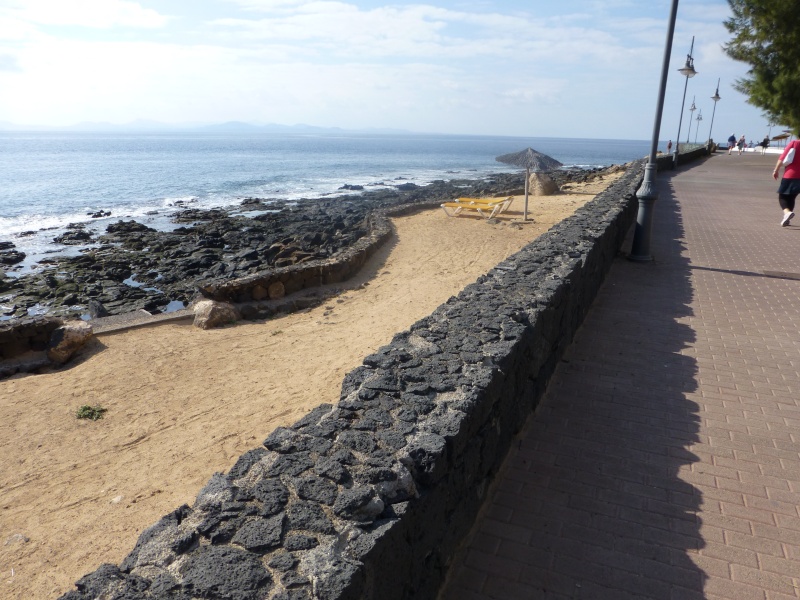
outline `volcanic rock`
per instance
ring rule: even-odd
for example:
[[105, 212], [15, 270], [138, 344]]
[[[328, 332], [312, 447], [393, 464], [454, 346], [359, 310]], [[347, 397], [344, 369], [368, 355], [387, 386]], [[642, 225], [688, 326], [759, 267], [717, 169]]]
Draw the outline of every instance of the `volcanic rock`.
[[62, 364], [66, 363], [73, 355], [90, 340], [93, 334], [92, 326], [83, 321], [74, 321], [65, 324], [54, 331], [51, 337], [50, 344], [47, 353], [48, 358], [55, 363]]
[[194, 311], [195, 315], [194, 320], [194, 325], [202, 329], [209, 329], [233, 323], [238, 320], [240, 316], [235, 308], [232, 304], [207, 300], [201, 300], [195, 304]]

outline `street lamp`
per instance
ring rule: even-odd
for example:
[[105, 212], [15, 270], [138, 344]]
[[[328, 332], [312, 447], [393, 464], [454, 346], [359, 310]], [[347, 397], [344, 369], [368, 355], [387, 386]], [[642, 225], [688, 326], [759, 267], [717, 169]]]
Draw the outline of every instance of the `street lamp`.
[[[709, 132], [709, 141], [708, 139], [709, 147], [712, 140], [712, 133], [714, 118], [715, 114], [716, 104], [721, 98], [718, 91], [719, 85], [719, 77], [715, 93], [711, 98], [714, 103], [714, 108], [712, 112], [712, 119]], [[710, 147], [709, 150], [710, 153]]]
[[[638, 204], [637, 218], [630, 256], [631, 260], [643, 262], [653, 260], [650, 251], [650, 241], [652, 226], [653, 207], [658, 195], [656, 187], [657, 166], [656, 158], [664, 101], [674, 31], [679, 0], [672, 0], [671, 9], [663, 57], [661, 77], [652, 137], [650, 154], [646, 165], [642, 183], [636, 193]], [[676, 157], [680, 137], [676, 137]]]
[[702, 118], [702, 109], [699, 109], [698, 116], [696, 119], [697, 121], [695, 144], [697, 143], [697, 139], [699, 131], [700, 123], [703, 119]]
[[678, 136], [676, 138], [676, 150], [673, 156], [674, 161], [673, 166], [677, 168], [678, 162], [680, 131], [685, 103], [686, 92], [688, 85], [688, 79], [695, 76], [697, 73], [694, 68], [692, 55], [694, 40], [694, 36], [693, 36], [689, 54], [687, 56], [685, 66], [678, 71], [686, 77], [679, 122]]
[[691, 105], [689, 108], [690, 113], [689, 127], [687, 133], [687, 145], [689, 144], [691, 127], [693, 116], [694, 111], [698, 109], [696, 108], [695, 103], [695, 98], [693, 95], [693, 100]]

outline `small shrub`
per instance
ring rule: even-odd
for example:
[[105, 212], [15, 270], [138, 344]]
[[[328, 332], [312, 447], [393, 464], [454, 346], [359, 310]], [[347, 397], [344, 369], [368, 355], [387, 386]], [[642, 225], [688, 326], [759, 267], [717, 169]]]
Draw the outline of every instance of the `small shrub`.
[[79, 419], [89, 419], [95, 421], [102, 418], [107, 409], [99, 405], [95, 406], [84, 405], [76, 410], [76, 417]]

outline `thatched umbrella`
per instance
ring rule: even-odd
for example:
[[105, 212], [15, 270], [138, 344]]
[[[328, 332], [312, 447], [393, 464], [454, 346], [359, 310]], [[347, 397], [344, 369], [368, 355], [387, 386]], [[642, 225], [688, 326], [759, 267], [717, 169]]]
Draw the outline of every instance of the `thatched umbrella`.
[[558, 161], [529, 147], [525, 150], [496, 157], [496, 161], [524, 168], [526, 169], [525, 186], [525, 196], [523, 220], [527, 220], [529, 187], [529, 183], [530, 173], [534, 173], [557, 169], [563, 165]]

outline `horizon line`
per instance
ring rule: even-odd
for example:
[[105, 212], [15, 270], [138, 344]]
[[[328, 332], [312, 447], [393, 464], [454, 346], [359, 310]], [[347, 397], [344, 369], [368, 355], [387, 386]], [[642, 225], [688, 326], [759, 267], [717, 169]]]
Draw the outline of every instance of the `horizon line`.
[[301, 123], [289, 125], [275, 123], [257, 124], [240, 121], [231, 121], [215, 123], [178, 124], [141, 120], [122, 124], [107, 122], [82, 122], [69, 125], [49, 125], [19, 124], [8, 121], [0, 121], [0, 133], [152, 133], [185, 132], [256, 133], [262, 132], [307, 133], [313, 132], [322, 133], [366, 133], [390, 135], [414, 135], [437, 136], [501, 137], [527, 139], [583, 139], [599, 141], [607, 140], [647, 142], [645, 139], [596, 137], [586, 136], [575, 137], [569, 136], [491, 134], [481, 133], [453, 133], [411, 130], [383, 127], [348, 128], [337, 126], [320, 126]]

